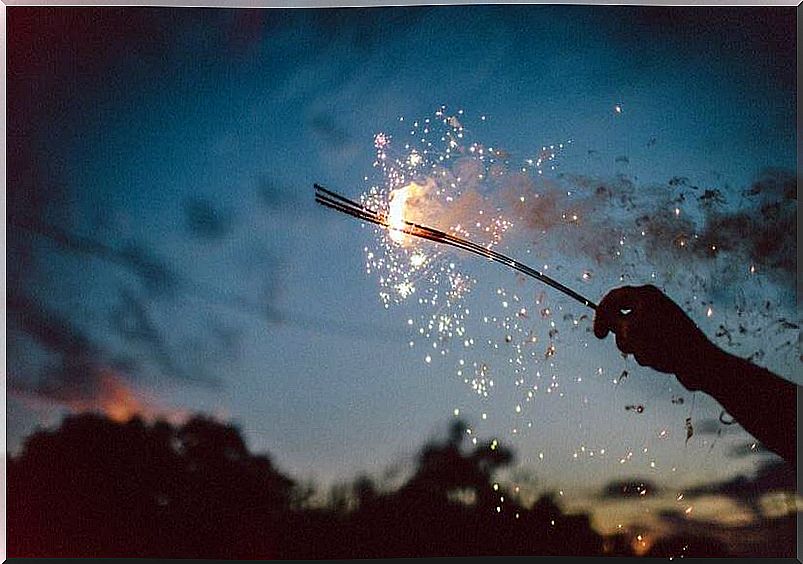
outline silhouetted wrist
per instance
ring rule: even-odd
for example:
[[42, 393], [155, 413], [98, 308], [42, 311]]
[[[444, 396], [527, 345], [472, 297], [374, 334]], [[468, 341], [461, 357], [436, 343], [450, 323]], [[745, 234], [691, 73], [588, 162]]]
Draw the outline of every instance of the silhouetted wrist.
[[719, 395], [725, 388], [732, 375], [732, 357], [705, 338], [701, 340], [684, 351], [681, 356], [682, 360], [677, 376], [682, 384], [691, 391], [702, 391], [715, 396]]

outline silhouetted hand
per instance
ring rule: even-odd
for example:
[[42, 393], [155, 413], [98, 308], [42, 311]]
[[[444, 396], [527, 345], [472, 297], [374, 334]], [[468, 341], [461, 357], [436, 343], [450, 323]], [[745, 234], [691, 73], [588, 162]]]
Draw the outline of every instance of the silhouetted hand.
[[600, 339], [605, 338], [610, 331], [615, 334], [617, 347], [625, 354], [632, 354], [638, 363], [666, 373], [675, 374], [684, 386], [691, 390], [706, 389], [705, 382], [700, 381], [697, 368], [708, 363], [714, 347], [701, 331], [679, 306], [653, 285], [637, 286], [626, 286], [612, 290], [604, 297], [597, 308], [594, 323], [594, 333]]
[[611, 290], [598, 305], [594, 321], [594, 334], [602, 340], [610, 332], [615, 333], [617, 346], [623, 353], [633, 354], [639, 364], [664, 372], [675, 374], [682, 385], [691, 391], [702, 390], [713, 397], [752, 435], [792, 464], [796, 465], [796, 385], [744, 359], [728, 354], [709, 341], [702, 332], [677, 304], [652, 285], [635, 287], [629, 286]]

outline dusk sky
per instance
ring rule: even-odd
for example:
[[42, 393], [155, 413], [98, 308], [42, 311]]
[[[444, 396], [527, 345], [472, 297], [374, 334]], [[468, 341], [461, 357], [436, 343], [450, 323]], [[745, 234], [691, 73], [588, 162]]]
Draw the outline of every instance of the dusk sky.
[[[701, 523], [756, 523], [777, 509], [770, 498], [759, 514], [715, 488], [738, 474], [752, 475], [775, 456], [763, 450], [704, 393], [687, 393], [676, 380], [621, 357], [611, 337], [600, 342], [588, 330], [592, 311], [532, 279], [458, 251], [442, 256], [426, 242], [421, 250], [476, 282], [454, 311], [471, 310], [464, 322], [470, 348], [458, 337], [436, 349], [417, 329], [434, 312], [412, 298], [382, 307], [380, 272], [366, 272], [367, 252], [380, 252], [385, 235], [314, 203], [314, 182], [356, 199], [384, 181], [377, 159], [376, 135], [389, 138], [388, 153], [405, 162], [422, 137], [435, 142], [425, 160], [444, 155], [438, 131], [464, 127], [464, 143], [498, 150], [502, 181], [478, 183], [477, 190], [510, 224], [496, 247], [598, 301], [618, 285], [654, 283], [675, 299], [716, 343], [801, 385], [795, 288], [795, 231], [786, 229], [796, 218], [795, 42], [793, 9], [673, 9], [527, 5], [303, 10], [8, 8], [8, 446], [12, 454], [38, 425], [55, 426], [65, 412], [99, 409], [115, 416], [180, 417], [197, 410], [240, 425], [252, 451], [269, 452], [280, 469], [324, 487], [366, 473], [391, 482], [407, 473], [422, 442], [442, 434], [457, 414], [482, 441], [494, 438], [515, 450], [518, 464], [499, 480], [526, 491], [559, 490], [565, 507], [591, 511], [600, 531], [613, 531], [622, 522], [661, 530], [659, 511], [669, 509]], [[606, 484], [635, 477], [651, 481], [658, 493], [645, 500], [604, 500]], [[463, 380], [459, 360], [484, 365], [495, 381], [487, 398]], [[538, 336], [519, 386], [513, 346], [522, 334]], [[555, 204], [543, 209], [505, 199], [514, 184]], [[513, 336], [482, 317], [503, 319], [515, 308], [529, 311]], [[726, 229], [733, 217], [753, 225], [748, 234]], [[604, 206], [590, 196], [600, 186], [612, 195]], [[767, 203], [779, 204], [778, 221], [766, 222]], [[548, 154], [540, 174], [529, 160]], [[560, 215], [580, 211], [574, 224]], [[687, 442], [686, 417], [696, 431]]]

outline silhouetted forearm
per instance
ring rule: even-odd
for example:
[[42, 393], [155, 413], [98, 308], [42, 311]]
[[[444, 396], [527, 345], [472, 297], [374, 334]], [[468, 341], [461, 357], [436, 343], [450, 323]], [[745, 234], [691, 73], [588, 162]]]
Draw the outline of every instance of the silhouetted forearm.
[[690, 374], [678, 374], [679, 380], [689, 379], [701, 383], [701, 389], [715, 398], [732, 417], [747, 431], [764, 445], [781, 456], [789, 463], [796, 464], [796, 386], [769, 371], [746, 360], [729, 354], [711, 344], [711, 349], [692, 367], [685, 369]]

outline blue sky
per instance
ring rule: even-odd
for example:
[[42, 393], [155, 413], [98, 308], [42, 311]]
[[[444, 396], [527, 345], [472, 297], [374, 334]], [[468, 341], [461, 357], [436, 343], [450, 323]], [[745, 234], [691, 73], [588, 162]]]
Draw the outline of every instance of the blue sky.
[[[149, 10], [87, 11], [79, 18], [57, 11], [44, 23], [35, 14], [9, 9], [10, 44], [33, 23], [45, 39], [31, 52], [18, 52], [9, 67], [9, 92], [20, 104], [9, 104], [9, 211], [105, 244], [104, 250], [65, 246], [23, 230], [9, 237], [9, 289], [24, 294], [86, 338], [96, 362], [114, 365], [124, 381], [160, 410], [203, 410], [240, 423], [252, 449], [270, 451], [281, 468], [323, 484], [408, 464], [424, 439], [443, 430], [457, 407], [481, 437], [497, 437], [517, 450], [521, 471], [536, 476], [536, 487], [561, 489], [569, 506], [584, 507], [609, 480], [644, 474], [670, 491], [755, 470], [767, 456], [729, 457], [728, 450], [751, 439], [730, 426], [712, 449], [717, 429], [683, 444], [691, 394], [681, 409], [669, 400], [683, 391], [675, 380], [621, 359], [611, 339], [600, 343], [584, 332], [563, 331], [554, 370], [566, 390], [563, 398], [541, 396], [518, 415], [504, 355], [485, 353], [501, 383], [492, 399], [481, 400], [455, 376], [451, 359], [425, 364], [418, 349], [408, 347], [411, 305], [382, 309], [375, 277], [365, 274], [363, 248], [374, 241], [373, 231], [314, 205], [311, 186], [316, 181], [356, 198], [367, 187], [363, 177], [374, 175], [374, 134], [384, 131], [403, 139], [408, 121], [430, 116], [442, 105], [463, 113], [474, 137], [523, 159], [544, 145], [571, 141], [547, 175], [563, 183], [570, 176], [610, 184], [619, 176], [633, 180], [640, 209], [656, 212], [665, 199], [657, 188], [678, 177], [726, 196], [719, 213], [755, 212], [741, 195], [769, 168], [795, 173], [793, 11], [524, 6], [454, 7], [308, 10]], [[776, 318], [797, 319], [792, 288], [771, 271], [727, 285], [722, 264], [747, 260], [737, 244], [732, 255], [709, 261], [694, 256], [682, 267], [708, 281], [697, 289], [685, 288], [665, 254], [633, 269], [633, 283], [655, 282], [679, 301], [697, 296], [689, 312], [711, 336], [734, 310], [735, 287], [743, 283], [753, 303], [773, 302], [772, 316], [749, 318], [753, 325], [770, 327]], [[8, 383], [29, 395], [9, 397], [9, 443], [12, 448], [38, 423], [54, 423], [68, 404], [42, 391], [59, 355], [12, 326], [9, 335]], [[469, 257], [454, 258], [479, 282], [468, 299], [478, 311], [499, 312], [496, 287], [530, 298], [542, 290], [535, 281], [518, 284], [513, 274]], [[521, 258], [548, 257], [568, 285], [590, 263], [581, 250], [567, 255], [554, 237], [537, 238], [515, 224], [504, 249]], [[733, 350], [744, 357], [763, 346], [768, 352], [757, 361], [792, 379], [800, 361], [785, 350], [773, 352], [762, 335]], [[605, 263], [583, 290], [594, 301], [620, 282], [616, 263]], [[692, 403], [695, 421], [718, 418], [720, 408], [700, 393]], [[629, 221], [620, 209], [598, 210], [595, 222], [617, 229]], [[549, 302], [579, 316], [580, 307], [547, 290]], [[609, 510], [646, 521], [644, 504]], [[630, 403], [648, 406], [641, 418], [623, 409]], [[138, 319], [139, 340], [120, 327]], [[610, 382], [626, 366], [631, 375], [617, 387]], [[715, 315], [708, 319], [701, 304], [714, 298]], [[73, 385], [66, 372], [55, 378], [63, 388]], [[618, 460], [632, 450], [634, 459], [623, 466]], [[590, 459], [584, 449], [609, 452]], [[711, 518], [725, 513], [720, 499]]]

